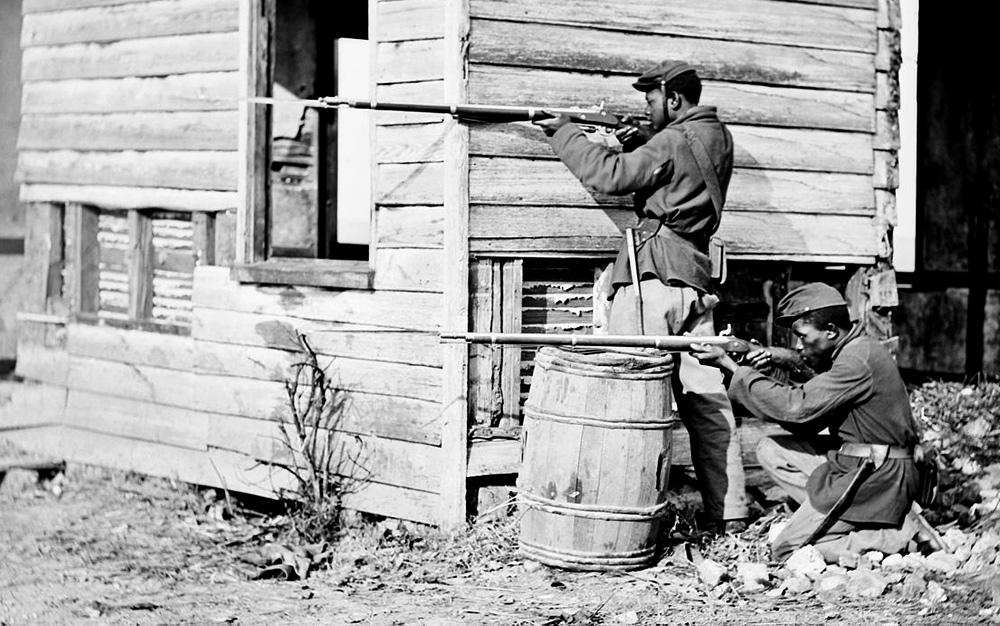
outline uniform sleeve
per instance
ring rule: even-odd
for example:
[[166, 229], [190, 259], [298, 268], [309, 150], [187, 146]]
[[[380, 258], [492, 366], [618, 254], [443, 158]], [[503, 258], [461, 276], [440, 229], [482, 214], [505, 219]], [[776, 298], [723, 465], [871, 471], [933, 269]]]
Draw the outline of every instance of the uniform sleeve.
[[745, 366], [739, 367], [732, 377], [729, 389], [730, 397], [741, 404], [756, 416], [778, 422], [797, 430], [802, 426], [815, 424], [821, 428], [823, 419], [844, 406], [870, 395], [873, 377], [870, 369], [864, 360], [854, 355], [846, 355], [836, 360], [829, 371], [819, 374], [803, 384], [785, 384], [768, 377], [750, 367]]
[[602, 193], [621, 195], [651, 187], [662, 181], [665, 173], [672, 171], [670, 140], [668, 133], [660, 132], [643, 146], [629, 153], [616, 152], [603, 145], [590, 141], [579, 127], [571, 123], [561, 127], [549, 140], [555, 152], [571, 172], [584, 184]]

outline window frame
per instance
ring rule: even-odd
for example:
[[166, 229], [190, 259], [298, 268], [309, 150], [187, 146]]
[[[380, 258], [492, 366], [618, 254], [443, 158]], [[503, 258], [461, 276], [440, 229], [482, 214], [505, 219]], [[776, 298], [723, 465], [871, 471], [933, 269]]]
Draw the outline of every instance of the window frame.
[[[375, 156], [372, 152], [371, 202], [369, 208], [371, 233], [367, 260], [267, 257], [269, 193], [269, 173], [271, 122], [267, 105], [249, 101], [255, 97], [270, 97], [273, 78], [273, 57], [276, 10], [277, 0], [240, 0], [239, 141], [238, 151], [237, 216], [235, 263], [231, 268], [231, 276], [238, 282], [298, 285], [368, 290], [373, 289], [375, 254]], [[369, 42], [375, 32], [371, 7], [369, 2]], [[374, 117], [369, 122], [369, 139], [374, 140]], [[374, 59], [370, 58], [369, 63], [374, 67]]]

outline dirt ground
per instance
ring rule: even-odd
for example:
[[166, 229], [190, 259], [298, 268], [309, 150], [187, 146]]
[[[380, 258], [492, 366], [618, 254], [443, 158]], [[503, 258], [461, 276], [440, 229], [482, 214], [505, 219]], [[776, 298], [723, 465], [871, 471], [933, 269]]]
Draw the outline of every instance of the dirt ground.
[[[891, 592], [877, 599], [822, 598], [811, 592], [791, 597], [769, 592], [745, 593], [735, 584], [709, 589], [700, 583], [692, 567], [664, 560], [656, 567], [628, 574], [572, 573], [523, 562], [516, 554], [516, 520], [482, 524], [465, 533], [451, 535], [417, 530], [391, 521], [369, 522], [349, 531], [333, 548], [328, 564], [301, 581], [252, 580], [262, 570], [265, 546], [283, 537], [281, 512], [242, 507], [225, 520], [225, 501], [192, 486], [91, 467], [70, 465], [64, 475], [40, 484], [32, 471], [12, 470], [0, 488], [0, 624], [275, 624], [662, 624], [953, 624], [990, 623], [992, 614], [982, 609], [989, 601], [972, 582], [954, 578], [939, 578], [950, 600], [933, 607]], [[702, 552], [723, 555], [738, 539], [731, 537], [701, 546]], [[0, 444], [0, 456], [10, 456], [13, 450]]]

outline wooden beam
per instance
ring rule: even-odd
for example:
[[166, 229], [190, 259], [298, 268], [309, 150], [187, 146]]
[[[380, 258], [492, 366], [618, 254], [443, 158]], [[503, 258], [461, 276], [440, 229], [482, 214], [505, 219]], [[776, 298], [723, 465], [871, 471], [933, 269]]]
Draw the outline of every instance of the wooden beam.
[[[444, 327], [450, 329], [468, 331], [469, 318], [469, 128], [451, 119], [446, 121], [444, 183], [445, 230], [444, 235]], [[441, 468], [442, 468], [440, 522], [442, 526], [454, 528], [463, 526], [466, 516], [466, 484], [468, 421], [468, 347], [460, 342], [443, 347], [443, 368]], [[469, 0], [445, 0], [444, 76], [447, 100], [454, 102], [468, 102], [466, 69], [470, 23], [469, 18]]]
[[[500, 290], [501, 311], [499, 317], [501, 324], [500, 332], [521, 333], [523, 303], [523, 260], [513, 259], [503, 263]], [[499, 381], [502, 401], [500, 427], [510, 427], [520, 424], [521, 346], [507, 346], [502, 349], [502, 368]]]
[[241, 134], [238, 139], [238, 176], [237, 191], [239, 196], [236, 235], [236, 263], [242, 265], [264, 260], [266, 251], [269, 171], [268, 164], [270, 149], [270, 117], [266, 106], [247, 102], [250, 97], [269, 96], [272, 70], [270, 52], [272, 43], [275, 14], [275, 0], [240, 0], [239, 71], [242, 80], [239, 84], [239, 113]]
[[128, 251], [126, 257], [126, 264], [128, 275], [128, 314], [131, 319], [145, 320], [151, 317], [152, 310], [154, 254], [152, 220], [148, 213], [138, 210], [130, 210], [128, 214]]
[[24, 150], [56, 150], [61, 149], [86, 150], [214, 150], [233, 151], [237, 150], [238, 121], [237, 111], [226, 111], [139, 112], [94, 114], [80, 113], [50, 115], [26, 114], [22, 116], [18, 139], [18, 148]]
[[166, 210], [182, 212], [221, 211], [235, 208], [237, 200], [235, 191], [216, 191], [98, 185], [72, 185], [40, 183], [38, 184], [22, 184], [20, 190], [20, 202], [51, 202], [64, 203], [73, 202], [99, 206], [106, 209], [124, 209], [147, 208], [153, 206]]
[[193, 235], [193, 243], [195, 254], [195, 261], [197, 265], [216, 265], [216, 226], [215, 215], [211, 213], [200, 212], [192, 215]]
[[100, 247], [97, 236], [99, 212], [95, 207], [76, 203], [71, 203], [66, 205], [66, 241], [68, 273], [66, 290], [69, 294], [69, 310], [75, 313], [97, 313], [99, 306], [99, 295]]
[[36, 114], [188, 111], [233, 110], [237, 109], [238, 87], [238, 71], [223, 71], [148, 77], [133, 77], [101, 79], [78, 79], [29, 82], [22, 84], [22, 114]]

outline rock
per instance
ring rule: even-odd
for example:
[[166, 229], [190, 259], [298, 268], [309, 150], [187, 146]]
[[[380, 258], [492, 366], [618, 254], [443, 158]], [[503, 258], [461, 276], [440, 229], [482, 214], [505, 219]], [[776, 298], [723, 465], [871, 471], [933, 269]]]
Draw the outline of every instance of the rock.
[[904, 566], [904, 557], [900, 554], [892, 554], [887, 556], [882, 560], [881, 565], [882, 569], [887, 570], [902, 570]]
[[954, 552], [970, 541], [970, 537], [958, 528], [949, 528], [941, 537], [946, 547], [949, 551]]
[[782, 588], [786, 590], [792, 595], [796, 595], [807, 592], [812, 588], [812, 583], [808, 578], [800, 576], [794, 576], [787, 579], [782, 583]]
[[966, 562], [970, 558], [972, 554], [971, 550], [971, 546], [967, 545], [961, 546], [952, 553], [957, 561], [961, 564]]
[[773, 545], [775, 541], [778, 536], [788, 525], [788, 521], [784, 520], [772, 524], [768, 530], [768, 541], [769, 545]]
[[869, 551], [861, 556], [866, 559], [871, 563], [873, 567], [877, 566], [883, 562], [885, 556], [882, 552], [878, 551]]
[[925, 592], [927, 585], [926, 581], [922, 572], [913, 572], [906, 575], [900, 591], [903, 596], [909, 598], [919, 598]]
[[938, 583], [934, 581], [930, 581], [927, 585], [927, 589], [921, 601], [931, 605], [935, 605], [947, 602], [948, 597], [944, 588]]
[[928, 569], [948, 575], [953, 574], [958, 568], [960, 563], [955, 556], [944, 551], [937, 551], [925, 557], [924, 562]]
[[838, 575], [846, 575], [848, 570], [838, 565], [829, 565], [823, 574]]
[[841, 554], [838, 558], [838, 565], [847, 570], [852, 570], [857, 569], [861, 558], [859, 554], [851, 552], [853, 553], [847, 553]]
[[617, 623], [626, 624], [639, 624], [639, 619], [638, 615], [636, 611], [627, 611], [617, 615], [615, 619]]
[[525, 572], [531, 573], [540, 570], [542, 566], [539, 562], [527, 559], [523, 561], [522, 566]]
[[826, 563], [821, 553], [813, 545], [808, 545], [800, 548], [793, 553], [786, 562], [785, 566], [795, 574], [815, 580], [823, 573], [826, 568]]
[[994, 609], [1000, 607], [1000, 568], [992, 567], [989, 572], [984, 581], [984, 587], [991, 597], [991, 601]]
[[921, 554], [915, 553], [909, 553], [903, 556], [903, 569], [907, 571], [915, 571], [927, 568], [925, 560]]
[[882, 576], [889, 586], [901, 582], [904, 578], [904, 573], [896, 571], [891, 572], [884, 572]]
[[859, 571], [855, 570], [847, 574], [847, 585], [846, 594], [855, 597], [873, 598], [882, 595], [888, 585], [887, 581], [881, 575], [868, 571]]
[[737, 565], [737, 575], [742, 582], [743, 588], [748, 591], [762, 590], [769, 581], [770, 577], [769, 571], [767, 565], [763, 563], [745, 562], [739, 562]]
[[711, 559], [703, 559], [697, 568], [699, 579], [709, 587], [714, 588], [727, 578], [727, 569]]
[[846, 589], [849, 582], [847, 576], [839, 574], [825, 574], [815, 582], [815, 589], [818, 593], [830, 596], [838, 596], [843, 594]]
[[963, 573], [974, 573], [985, 569], [990, 566], [994, 557], [993, 553], [973, 553], [966, 562], [961, 565], [960, 570]]
[[1000, 535], [991, 530], [983, 533], [974, 543], [971, 550], [972, 554], [991, 553], [996, 551], [1000, 545]]

